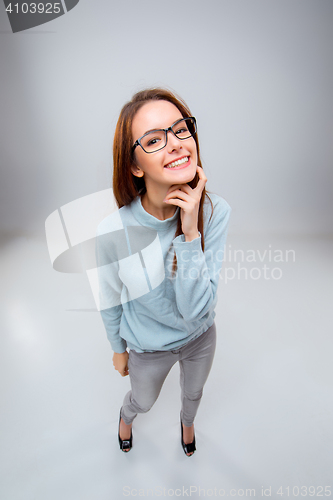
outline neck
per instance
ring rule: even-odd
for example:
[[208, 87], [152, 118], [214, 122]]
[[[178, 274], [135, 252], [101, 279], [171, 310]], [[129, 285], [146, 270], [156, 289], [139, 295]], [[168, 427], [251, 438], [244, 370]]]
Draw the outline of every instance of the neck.
[[165, 220], [171, 217], [175, 214], [177, 207], [173, 205], [169, 205], [163, 202], [169, 188], [170, 187], [166, 186], [159, 189], [149, 190], [148, 189], [141, 199], [141, 203], [143, 207], [147, 212], [155, 217], [160, 220]]

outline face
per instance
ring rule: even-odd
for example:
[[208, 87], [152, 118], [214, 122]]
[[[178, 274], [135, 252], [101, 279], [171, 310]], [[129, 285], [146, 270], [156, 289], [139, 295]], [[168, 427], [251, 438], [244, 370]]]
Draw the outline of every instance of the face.
[[[197, 165], [197, 151], [195, 141], [193, 137], [183, 140], [178, 139], [172, 132], [168, 132], [167, 145], [162, 149], [156, 152], [148, 154], [138, 145], [135, 150], [135, 164], [132, 168], [132, 173], [139, 177], [144, 177], [147, 190], [159, 188], [169, 188], [171, 185], [188, 183], [195, 177]], [[134, 117], [132, 124], [132, 133], [133, 143], [148, 131], [154, 129], [166, 129], [183, 117], [176, 106], [169, 102], [160, 100], [161, 101], [151, 101], [142, 106]], [[172, 163], [185, 158], [189, 159], [175, 168], [170, 168]]]

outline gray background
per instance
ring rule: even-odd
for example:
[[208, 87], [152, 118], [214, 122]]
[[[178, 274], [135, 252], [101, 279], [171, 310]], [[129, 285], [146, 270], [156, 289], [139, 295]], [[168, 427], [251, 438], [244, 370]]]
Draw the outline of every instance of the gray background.
[[[225, 488], [226, 495], [244, 498], [246, 488], [256, 488], [256, 497], [262, 497], [261, 488], [272, 488], [271, 499], [297, 496], [297, 488], [313, 486], [316, 498], [332, 480], [332, 392], [332, 212], [332, 90], [333, 2], [329, 0], [240, 0], [98, 1], [81, 0], [73, 10], [48, 24], [13, 35], [3, 6], [0, 2], [1, 221], [0, 226], [0, 367], [1, 413], [0, 497], [12, 500], [105, 500], [123, 498], [123, 488], [201, 488]], [[216, 356], [196, 421], [197, 452], [189, 460], [180, 447], [178, 365], [171, 370], [156, 404], [147, 415], [138, 416], [133, 427], [133, 449], [127, 456], [119, 451], [117, 439], [118, 412], [130, 382], [112, 369], [112, 353], [85, 275], [61, 274], [52, 269], [45, 241], [44, 222], [50, 213], [67, 203], [111, 186], [112, 138], [119, 111], [136, 90], [155, 85], [168, 86], [184, 97], [198, 121], [200, 142], [209, 189], [223, 196], [233, 208], [227, 249], [260, 252], [254, 262], [242, 262], [232, 254], [224, 264], [225, 271], [236, 271], [239, 264], [250, 271], [265, 266], [281, 268], [281, 279], [240, 275], [227, 281], [224, 273], [220, 281], [216, 319], [218, 338]], [[267, 257], [268, 250], [295, 250], [296, 260], [277, 262]], [[285, 496], [276, 494], [281, 485]]]

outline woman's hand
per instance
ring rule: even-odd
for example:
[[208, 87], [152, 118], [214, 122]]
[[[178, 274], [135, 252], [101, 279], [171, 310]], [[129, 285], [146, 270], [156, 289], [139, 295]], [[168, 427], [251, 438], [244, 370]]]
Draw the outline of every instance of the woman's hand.
[[191, 241], [199, 236], [198, 227], [198, 213], [202, 192], [205, 186], [207, 179], [201, 167], [197, 166], [197, 170], [199, 177], [198, 185], [193, 189], [187, 184], [174, 185], [169, 189], [165, 198], [164, 202], [178, 206], [181, 208], [181, 215], [182, 230], [185, 236], [185, 241]]
[[129, 375], [128, 364], [129, 353], [126, 351], [122, 353], [114, 353], [113, 358], [113, 363], [115, 370], [117, 370], [120, 374], [122, 377]]

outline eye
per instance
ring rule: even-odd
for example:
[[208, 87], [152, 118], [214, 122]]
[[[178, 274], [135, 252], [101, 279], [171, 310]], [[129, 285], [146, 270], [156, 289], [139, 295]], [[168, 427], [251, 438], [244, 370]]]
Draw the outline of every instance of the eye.
[[178, 134], [180, 134], [188, 131], [188, 129], [184, 126], [182, 127], [178, 129], [177, 129], [175, 133]]
[[157, 142], [161, 139], [159, 138], [156, 137], [156, 138], [149, 139], [147, 143], [147, 146], [149, 146], [157, 144]]

